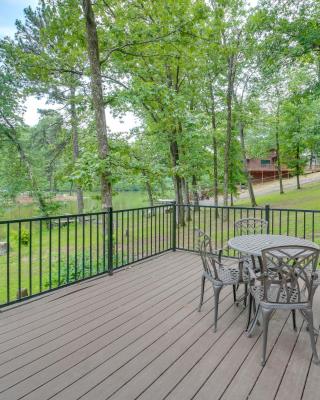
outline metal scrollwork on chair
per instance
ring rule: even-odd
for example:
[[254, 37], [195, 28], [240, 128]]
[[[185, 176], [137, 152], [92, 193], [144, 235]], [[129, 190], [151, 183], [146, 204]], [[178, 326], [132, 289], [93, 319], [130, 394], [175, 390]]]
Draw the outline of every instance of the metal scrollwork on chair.
[[263, 219], [253, 218], [245, 218], [239, 220], [235, 222], [235, 227], [236, 235], [238, 236], [243, 235], [247, 235], [258, 234], [267, 233], [268, 223], [267, 221]]
[[219, 300], [220, 290], [227, 285], [237, 285], [240, 283], [248, 283], [249, 276], [243, 268], [239, 269], [239, 264], [238, 260], [234, 260], [231, 264], [226, 264], [222, 258], [222, 250], [214, 250], [212, 246], [211, 238], [201, 230], [196, 230], [198, 237], [198, 249], [202, 260], [203, 272], [201, 279], [201, 292], [199, 310], [200, 312], [203, 303], [205, 283], [206, 280], [210, 281], [213, 285], [214, 299], [214, 329], [216, 332], [217, 326]]
[[316, 364], [320, 362], [316, 349], [315, 334], [313, 323], [313, 313], [312, 306], [314, 293], [317, 287], [314, 283], [318, 278], [318, 274], [316, 270], [319, 257], [319, 250], [311, 247], [299, 246], [280, 246], [266, 249], [262, 251], [262, 271], [258, 275], [248, 266], [251, 275], [255, 280], [255, 284], [250, 287], [250, 291], [258, 307], [253, 321], [248, 333], [251, 334], [259, 314], [262, 314], [263, 328], [263, 339], [262, 366], [266, 361], [266, 352], [268, 329], [269, 322], [272, 312], [278, 309], [285, 309], [290, 311], [299, 310], [307, 323], [313, 355], [313, 359]]

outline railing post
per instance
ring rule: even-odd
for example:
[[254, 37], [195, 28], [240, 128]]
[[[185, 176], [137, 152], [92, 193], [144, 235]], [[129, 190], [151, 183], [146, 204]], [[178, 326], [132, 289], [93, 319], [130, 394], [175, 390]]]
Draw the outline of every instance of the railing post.
[[176, 201], [175, 201], [173, 202], [172, 203], [173, 210], [172, 223], [172, 250], [175, 251], [176, 251], [176, 229], [177, 223], [176, 216], [177, 218], [177, 213], [176, 206], [177, 208]]
[[108, 222], [107, 226], [108, 238], [108, 271], [109, 275], [112, 275], [113, 273], [113, 211], [111, 206], [109, 209], [108, 207]]
[[265, 218], [267, 222], [267, 234], [269, 234], [270, 230], [270, 205], [266, 204], [268, 205], [265, 205]]

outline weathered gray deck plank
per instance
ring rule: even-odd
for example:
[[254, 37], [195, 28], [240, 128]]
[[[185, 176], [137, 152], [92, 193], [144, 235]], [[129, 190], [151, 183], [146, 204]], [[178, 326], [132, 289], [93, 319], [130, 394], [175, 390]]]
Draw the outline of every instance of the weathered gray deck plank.
[[[97, 346], [104, 347], [109, 338], [99, 331], [95, 334], [91, 335], [91, 332], [77, 341], [72, 341], [67, 348], [59, 348], [53, 352], [49, 353], [49, 357], [42, 358], [18, 370], [13, 374], [0, 378], [0, 386], [9, 386], [15, 384], [27, 374], [32, 375], [38, 372], [42, 375], [46, 375], [47, 371], [43, 369], [50, 368], [51, 374], [55, 370], [60, 374], [62, 366], [68, 362], [75, 363], [79, 362], [75, 355], [84, 360], [97, 350]], [[156, 290], [151, 290], [150, 294], [140, 296], [137, 300], [117, 309], [106, 313], [105, 317], [109, 323], [104, 327], [110, 330], [136, 317], [148, 307], [150, 311], [149, 316], [154, 315], [154, 306], [171, 294], [176, 297], [180, 296], [180, 290], [185, 285], [189, 285], [196, 280], [197, 271], [188, 276], [184, 279], [180, 278], [176, 280], [167, 280], [162, 286]], [[35, 376], [29, 379], [27, 386], [23, 381], [20, 385], [23, 391], [35, 379], [39, 384], [39, 376]], [[14, 389], [18, 391], [18, 384]], [[67, 359], [68, 354], [70, 354], [69, 358]], [[121, 310], [125, 311], [121, 314]]]
[[[311, 354], [308, 335], [304, 327], [297, 333], [293, 333], [291, 319], [283, 313], [276, 314], [270, 324], [268, 344], [268, 361], [264, 368], [260, 367], [261, 347], [260, 329], [249, 340], [244, 333], [247, 312], [232, 304], [231, 287], [222, 292], [217, 333], [212, 332], [212, 289], [208, 284], [203, 310], [198, 314], [197, 307], [199, 298], [201, 265], [198, 255], [182, 252], [169, 252], [153, 259], [149, 259], [111, 277], [107, 276], [80, 283], [60, 290], [31, 303], [0, 313], [0, 400], [46, 400], [50, 398], [57, 400], [93, 399], [142, 400], [240, 399], [278, 400], [295, 399], [314, 400], [320, 393], [319, 367], [311, 363]], [[320, 290], [315, 300], [317, 315], [320, 309]], [[299, 317], [299, 330], [303, 320]]]
[[[66, 297], [64, 308], [51, 314], [45, 316], [25, 325], [16, 328], [5, 334], [1, 335], [0, 342], [0, 355], [3, 350], [7, 351], [8, 349], [28, 340], [34, 337], [34, 331], [37, 335], [51, 331], [51, 326], [55, 327], [60, 326], [68, 322], [77, 320], [81, 315], [90, 313], [93, 311], [100, 310], [108, 306], [109, 311], [117, 309], [123, 305], [125, 306], [134, 300], [139, 299], [142, 295], [146, 296], [147, 293], [152, 292], [157, 288], [161, 288], [164, 283], [168, 281], [168, 272], [164, 267], [163, 273], [155, 274], [147, 282], [143, 282], [143, 285], [137, 284], [130, 290], [121, 289], [121, 297], [118, 292], [114, 293], [109, 291], [107, 287], [102, 289], [101, 293], [97, 292], [91, 293], [91, 298], [83, 300], [80, 298], [78, 302], [73, 305], [69, 303], [69, 299]], [[186, 273], [193, 270], [193, 262], [181, 264], [173, 264], [170, 273], [171, 278], [179, 280], [182, 273]], [[69, 306], [66, 308], [66, 303]]]
[[[163, 275], [163, 270], [169, 270], [177, 264], [180, 264], [186, 261], [179, 252], [170, 254], [165, 265], [160, 257], [156, 258], [153, 263], [148, 267], [153, 274], [148, 274], [146, 270], [142, 268], [146, 262], [137, 265], [137, 271], [131, 267], [115, 272], [112, 278], [107, 275], [81, 282], [77, 284], [52, 292], [44, 297], [38, 297], [34, 302], [15, 306], [16, 308], [3, 311], [0, 322], [0, 326], [6, 327], [0, 332], [0, 336], [6, 332], [28, 324], [38, 320], [43, 317], [60, 311], [64, 309], [66, 301], [71, 305], [78, 304], [85, 301], [106, 290], [115, 291], [137, 285], [137, 283], [142, 284], [147, 282], [154, 277], [151, 275], [157, 273]], [[192, 254], [190, 260], [195, 259], [195, 255]], [[177, 254], [177, 256], [172, 256], [172, 254]]]

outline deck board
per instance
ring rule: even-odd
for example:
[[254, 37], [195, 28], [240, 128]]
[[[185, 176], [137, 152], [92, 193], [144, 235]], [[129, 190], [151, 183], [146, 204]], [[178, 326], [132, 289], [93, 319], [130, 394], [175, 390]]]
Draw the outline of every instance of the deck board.
[[[213, 315], [212, 287], [207, 286], [202, 312], [197, 311], [200, 287], [201, 263], [197, 254], [177, 251], [168, 253], [140, 262], [114, 274], [82, 282], [59, 290], [26, 304], [12, 307], [0, 314], [0, 399], [58, 400], [95, 399], [139, 400], [237, 399], [315, 399], [320, 393], [319, 374], [320, 368], [311, 363], [311, 353], [308, 334], [299, 316], [297, 333], [292, 330], [291, 318], [285, 313], [278, 313], [271, 319], [268, 343], [268, 361], [264, 368], [260, 367], [261, 349], [261, 337], [259, 327], [253, 338], [247, 338], [244, 332], [247, 311], [233, 305], [231, 288], [225, 288], [221, 293], [219, 312], [218, 330], [215, 334], [212, 329]], [[316, 325], [319, 325], [320, 291], [316, 296]]]

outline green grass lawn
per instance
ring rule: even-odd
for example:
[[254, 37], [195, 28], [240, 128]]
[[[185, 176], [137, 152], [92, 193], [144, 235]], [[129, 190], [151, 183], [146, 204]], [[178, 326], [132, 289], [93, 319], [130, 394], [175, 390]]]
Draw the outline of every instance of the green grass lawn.
[[[292, 188], [288, 189], [285, 193], [281, 195], [278, 193], [272, 193], [264, 195], [257, 195], [256, 198], [259, 206], [263, 206], [268, 204], [272, 207], [277, 208], [294, 208], [301, 209], [320, 210], [320, 183], [304, 184], [300, 190]], [[250, 206], [250, 202], [249, 198], [244, 200], [240, 200], [236, 202], [236, 205], [241, 205]]]

